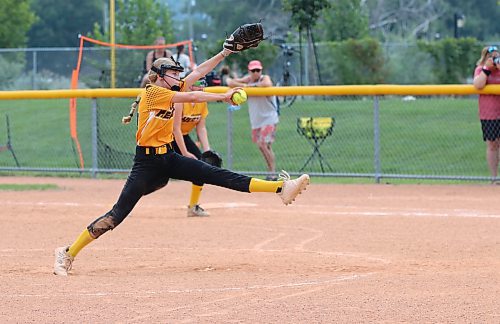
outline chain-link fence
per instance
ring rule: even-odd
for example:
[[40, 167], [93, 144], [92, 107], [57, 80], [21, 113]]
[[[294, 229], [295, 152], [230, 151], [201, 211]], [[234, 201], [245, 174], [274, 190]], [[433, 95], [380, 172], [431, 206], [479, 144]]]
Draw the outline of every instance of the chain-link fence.
[[[274, 150], [278, 170], [283, 169], [293, 173], [307, 172], [319, 176], [372, 178], [378, 181], [383, 178], [457, 179], [481, 181], [490, 180], [485, 155], [485, 148], [477, 115], [477, 96], [312, 96], [300, 97], [290, 106], [281, 109]], [[69, 125], [68, 99], [26, 100], [0, 100], [0, 171], [37, 171], [93, 173], [127, 172], [132, 164], [135, 142], [135, 120], [128, 125], [121, 124], [121, 117], [127, 115], [133, 98], [101, 98], [97, 99], [78, 99], [78, 138], [72, 138]], [[224, 103], [210, 103], [207, 125], [211, 147], [220, 152], [224, 158], [224, 167], [254, 175], [267, 175], [265, 162], [258, 148], [251, 140], [251, 132], [246, 103], [237, 110], [229, 109]]]
[[[298, 44], [281, 44], [279, 53], [274, 61], [265, 69], [265, 73], [270, 75], [275, 84], [286, 85], [309, 85], [366, 84], [437, 84], [436, 66], [441, 66], [444, 62], [437, 62], [425, 51], [414, 43], [385, 43], [379, 45], [375, 42], [371, 45], [355, 44], [338, 46], [331, 43], [318, 43], [313, 46], [302, 45], [302, 51]], [[16, 90], [61, 89], [70, 88], [72, 71], [76, 67], [79, 48], [20, 48], [18, 49], [0, 49], [0, 90]], [[110, 60], [110, 47], [84, 46], [79, 80], [79, 88], [110, 88], [111, 65]], [[118, 88], [131, 87], [138, 87], [144, 71], [144, 60], [148, 50], [116, 48], [115, 73]], [[472, 63], [461, 62], [470, 73], [462, 82], [470, 82], [474, 67]], [[478, 58], [481, 47], [478, 43]], [[204, 58], [198, 57], [199, 64]], [[357, 51], [357, 45], [362, 47]], [[174, 54], [175, 49], [170, 48]], [[246, 74], [246, 70], [240, 72]]]

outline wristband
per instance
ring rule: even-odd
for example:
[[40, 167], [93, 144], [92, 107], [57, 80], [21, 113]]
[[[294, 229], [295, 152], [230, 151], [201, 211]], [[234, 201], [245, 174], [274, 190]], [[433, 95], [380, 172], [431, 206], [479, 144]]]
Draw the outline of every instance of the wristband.
[[221, 51], [220, 54], [225, 58], [230, 54], [224, 55], [224, 51]]

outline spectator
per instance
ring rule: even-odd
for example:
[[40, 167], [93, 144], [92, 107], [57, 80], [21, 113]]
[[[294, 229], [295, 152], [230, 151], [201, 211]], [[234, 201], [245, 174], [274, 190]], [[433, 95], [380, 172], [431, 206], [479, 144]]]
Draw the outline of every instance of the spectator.
[[[500, 181], [497, 177], [498, 173], [500, 145], [500, 95], [480, 95], [479, 97], [479, 117], [482, 129], [483, 139], [486, 143], [486, 156], [492, 179], [492, 183], [500, 185]], [[500, 55], [497, 46], [484, 47], [481, 52], [481, 56], [477, 63], [474, 73], [473, 85], [478, 89], [482, 89], [488, 84], [500, 84]]]
[[231, 88], [232, 80], [236, 78], [237, 76], [233, 73], [228, 65], [224, 65], [220, 70], [221, 86], [230, 86]]
[[[148, 76], [148, 72], [151, 68], [153, 64], [154, 61], [158, 58], [162, 57], [169, 58], [172, 56], [172, 52], [169, 50], [165, 48], [158, 48], [151, 51], [146, 55], [144, 67], [145, 69], [144, 73], [145, 73], [142, 79], [140, 87], [145, 87], [145, 86], [149, 81]], [[165, 45], [165, 38], [160, 36], [161, 37], [156, 38], [154, 45], [157, 46]]]
[[180, 75], [182, 79], [184, 77], [191, 72], [191, 62], [189, 56], [184, 53], [185, 47], [184, 45], [178, 45], [177, 48], [177, 53], [174, 57], [176, 61], [180, 63], [180, 64], [184, 69], [184, 73], [183, 71]]
[[[275, 139], [276, 128], [279, 121], [278, 112], [278, 104], [275, 96], [250, 96], [247, 101], [252, 131], [252, 141], [256, 143], [266, 162], [269, 174], [266, 179], [271, 180], [277, 179], [275, 175], [276, 170], [275, 155], [272, 149], [272, 145]], [[241, 78], [228, 78], [227, 80], [229, 87], [269, 87], [273, 86], [271, 78], [267, 75], [263, 74], [263, 67], [260, 61], [256, 60], [251, 60], [248, 65], [248, 74]]]

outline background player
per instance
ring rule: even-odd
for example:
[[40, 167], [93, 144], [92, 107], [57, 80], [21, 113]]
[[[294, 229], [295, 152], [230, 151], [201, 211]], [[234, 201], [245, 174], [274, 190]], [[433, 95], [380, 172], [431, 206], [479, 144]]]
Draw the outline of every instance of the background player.
[[[189, 134], [195, 127], [198, 139], [204, 152], [210, 150], [210, 148], [206, 126], [206, 118], [208, 114], [208, 106], [205, 101], [200, 103], [192, 103], [176, 104], [174, 115], [174, 138], [173, 147], [176, 152], [186, 157], [200, 160], [202, 155], [200, 149], [190, 136]], [[203, 186], [203, 182], [193, 182], [190, 200], [187, 214], [189, 217], [196, 216], [209, 216], [209, 213], [204, 210], [198, 203]], [[191, 91], [201, 91], [206, 85], [205, 79], [200, 79], [191, 86]]]
[[110, 211], [94, 220], [77, 238], [71, 245], [57, 248], [55, 252], [54, 274], [66, 277], [72, 266], [73, 260], [84, 247], [108, 231], [119, 225], [129, 214], [142, 196], [149, 194], [165, 186], [171, 178], [193, 182], [199, 181], [243, 192], [270, 192], [277, 193], [285, 205], [289, 204], [309, 185], [309, 177], [306, 173], [293, 181], [285, 171], [279, 181], [269, 181], [253, 178], [224, 169], [212, 166], [204, 162], [177, 154], [172, 148], [174, 103], [217, 101], [232, 103], [231, 97], [238, 88], [232, 89], [222, 94], [207, 93], [199, 91], [189, 92], [179, 92], [190, 87], [197, 80], [204, 76], [226, 57], [233, 52], [226, 47], [226, 43], [233, 41], [233, 37], [224, 43], [223, 50], [200, 65], [181, 82], [179, 75], [183, 70], [179, 63], [167, 58], [161, 58], [155, 61], [148, 75], [150, 83], [142, 90], [138, 107], [138, 128], [136, 134], [136, 153], [132, 169], [117, 201]]

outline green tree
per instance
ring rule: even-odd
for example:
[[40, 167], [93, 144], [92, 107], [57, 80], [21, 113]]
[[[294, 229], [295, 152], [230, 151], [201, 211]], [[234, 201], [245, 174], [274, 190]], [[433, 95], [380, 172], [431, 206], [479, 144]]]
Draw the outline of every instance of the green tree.
[[[158, 36], [163, 36], [167, 43], [174, 43], [174, 35], [171, 20], [170, 12], [167, 6], [162, 3], [158, 0], [116, 0], [115, 43], [130, 45], [152, 45]], [[137, 81], [138, 75], [142, 73], [144, 60], [146, 55], [146, 51], [134, 50], [116, 50], [116, 78], [118, 87], [134, 87], [138, 86]], [[92, 84], [91, 80], [84, 80], [93, 87], [110, 87], [108, 82], [111, 68], [109, 60], [109, 53], [102, 53], [107, 55], [101, 59], [94, 59], [93, 63], [94, 67], [102, 71], [103, 78], [99, 84]], [[98, 23], [96, 23], [90, 37], [106, 42], [110, 42], [110, 35], [109, 30], [104, 28]]]
[[482, 47], [475, 38], [446, 38], [442, 40], [434, 42], [417, 42], [420, 49], [430, 54], [434, 62], [433, 74], [434, 74], [438, 83], [445, 84], [465, 83], [468, 77], [472, 76], [475, 66], [475, 64], [479, 57]]
[[473, 37], [482, 40], [497, 40], [500, 35], [500, 30], [499, 26], [500, 18], [500, 5], [497, 0], [484, 0], [480, 1], [458, 0], [446, 0], [449, 3], [450, 9], [442, 21], [444, 25], [440, 26], [448, 32], [441, 34], [453, 35], [455, 21], [454, 20], [454, 14], [464, 15], [465, 19], [464, 27], [459, 29], [459, 37]]
[[[168, 44], [174, 42], [174, 35], [172, 25], [170, 12], [167, 6], [162, 3], [158, 0], [116, 0], [115, 25], [115, 43], [135, 45], [151, 45], [158, 36], [163, 36]], [[96, 22], [91, 36], [97, 39], [108, 42], [110, 41], [110, 35], [107, 26], [102, 26]]]
[[284, 0], [283, 5], [284, 10], [291, 13], [291, 23], [299, 29], [299, 41], [301, 41], [302, 32], [305, 31], [307, 36], [308, 49], [312, 47], [312, 51], [314, 54], [314, 62], [316, 66], [316, 69], [311, 69], [311, 67], [306, 67], [312, 71], [316, 71], [319, 84], [322, 84], [321, 76], [317, 52], [315, 45], [315, 41], [312, 29], [316, 24], [318, 19], [324, 10], [330, 7], [328, 0]]
[[283, 7], [285, 11], [291, 12], [291, 20], [292, 24], [302, 30], [309, 30], [316, 25], [316, 23], [321, 14], [324, 9], [329, 8], [330, 4], [328, 0], [283, 0]]
[[194, 20], [194, 33], [197, 34], [205, 33], [210, 34], [212, 42], [223, 37], [225, 33], [229, 34], [240, 25], [247, 23], [262, 21], [266, 28], [265, 33], [279, 36], [285, 33], [288, 28], [288, 18], [284, 13], [282, 9], [282, 0], [254, 0], [250, 1], [244, 0], [198, 0], [197, 5], [192, 11], [204, 22], [201, 24], [198, 18]]
[[[0, 0], [0, 48], [10, 48], [25, 47], [27, 40], [26, 33], [37, 18], [30, 7], [30, 0]], [[16, 79], [18, 79], [24, 68], [25, 62], [25, 57], [24, 53], [3, 53], [0, 57], [0, 89], [8, 89]]]
[[315, 34], [323, 41], [340, 41], [352, 38], [356, 39], [368, 36], [368, 16], [359, 0], [338, 0], [334, 1], [330, 0], [330, 6], [328, 10], [325, 10], [322, 18], [318, 23], [318, 27]]
[[26, 45], [27, 39], [26, 34], [36, 20], [36, 16], [30, 7], [31, 1], [29, 0], [0, 0], [0, 22], [1, 20], [0, 29], [0, 48], [11, 48], [22, 47]]
[[61, 1], [59, 0], [38, 0], [33, 2], [33, 8], [39, 18], [37, 22], [33, 25], [28, 34], [30, 47], [57, 47], [78, 46], [79, 42], [78, 35], [80, 34], [85, 35], [93, 29], [94, 23], [102, 20], [103, 4], [103, 0], [88, 0], [84, 1], [70, 0]]

